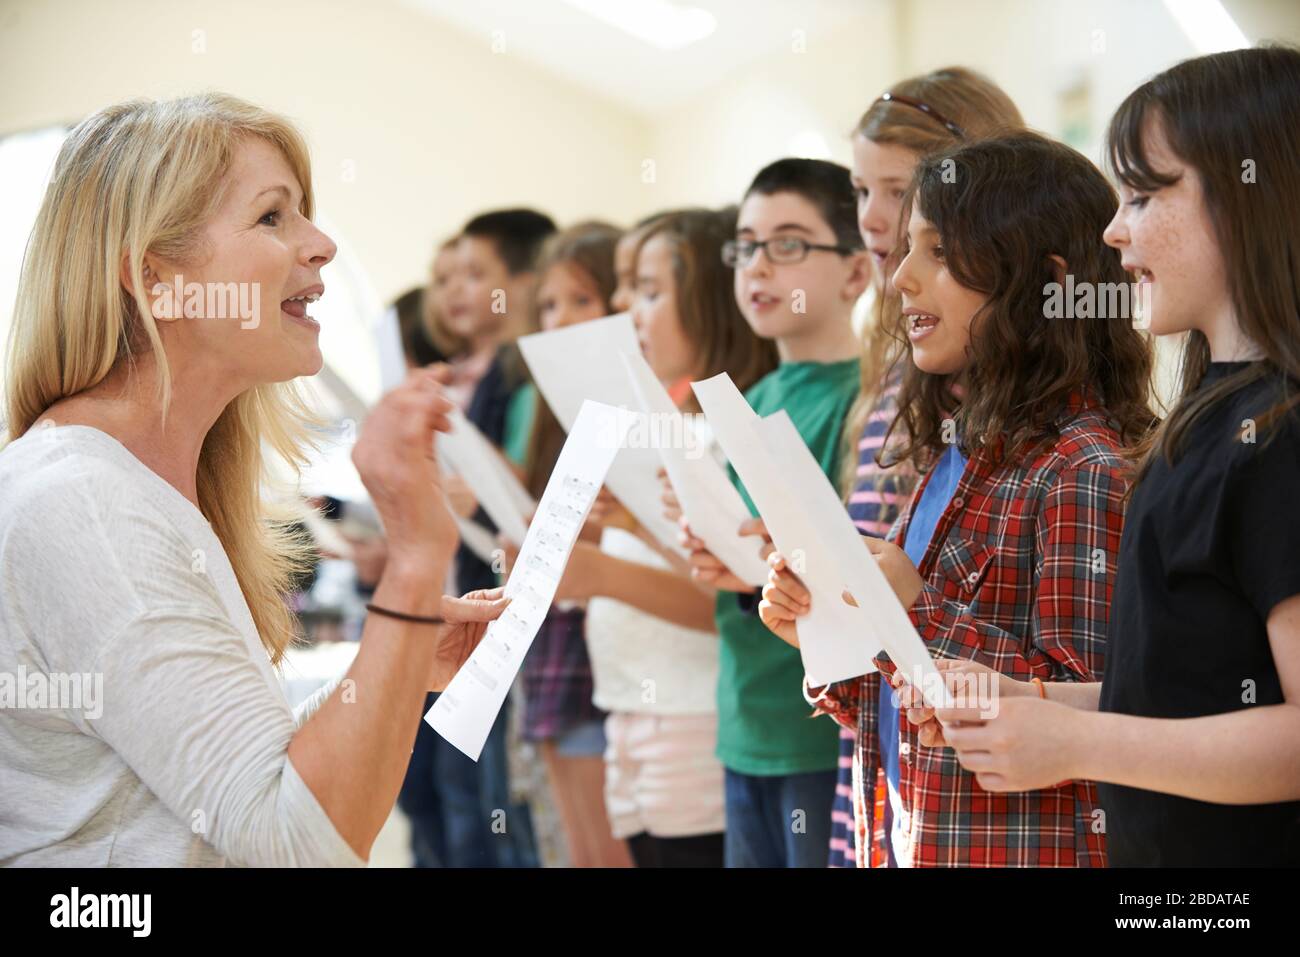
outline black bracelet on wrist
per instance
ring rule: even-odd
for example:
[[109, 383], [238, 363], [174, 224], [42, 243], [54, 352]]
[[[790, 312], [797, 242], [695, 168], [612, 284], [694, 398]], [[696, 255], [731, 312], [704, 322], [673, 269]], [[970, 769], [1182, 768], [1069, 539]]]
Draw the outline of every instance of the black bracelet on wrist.
[[364, 607], [369, 611], [384, 616], [404, 621], [425, 624], [445, 624], [447, 620], [441, 617], [429, 617], [413, 615], [385, 608], [368, 602]]

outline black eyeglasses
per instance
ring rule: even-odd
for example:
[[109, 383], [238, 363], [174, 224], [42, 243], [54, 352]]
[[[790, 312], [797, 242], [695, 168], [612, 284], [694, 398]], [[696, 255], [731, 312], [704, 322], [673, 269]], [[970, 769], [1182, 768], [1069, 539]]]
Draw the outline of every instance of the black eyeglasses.
[[844, 256], [858, 251], [855, 247], [810, 243], [798, 237], [781, 236], [762, 241], [744, 239], [726, 241], [722, 248], [722, 259], [725, 265], [731, 268], [740, 268], [748, 265], [760, 249], [772, 264], [797, 264], [806, 260], [810, 252], [815, 250], [833, 252]]

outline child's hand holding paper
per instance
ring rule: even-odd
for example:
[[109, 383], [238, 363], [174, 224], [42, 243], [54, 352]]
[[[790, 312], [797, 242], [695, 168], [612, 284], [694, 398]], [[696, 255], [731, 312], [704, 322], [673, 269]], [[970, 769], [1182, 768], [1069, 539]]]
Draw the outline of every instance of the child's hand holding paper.
[[[997, 713], [1000, 699], [1013, 697], [1039, 697], [1033, 684], [1016, 680], [974, 660], [939, 658], [933, 663], [953, 699], [953, 706], [985, 719]], [[889, 680], [898, 695], [897, 706], [909, 722], [916, 726], [921, 744], [928, 747], [951, 746], [945, 737], [944, 728], [932, 706], [926, 702], [921, 690], [908, 681], [902, 671], [895, 671]]]
[[[752, 592], [754, 587], [735, 574], [707, 548], [703, 540], [693, 534], [686, 520], [683, 516], [679, 521], [681, 532], [679, 540], [682, 547], [688, 551], [692, 578], [717, 589], [745, 593]], [[772, 549], [772, 543], [761, 518], [752, 518], [741, 523], [737, 534], [744, 536], [754, 536], [760, 539], [755, 542], [756, 554], [763, 559]]]
[[[778, 637], [795, 647], [800, 647], [794, 623], [797, 618], [807, 614], [811, 608], [811, 594], [780, 553], [773, 551], [768, 557], [770, 571], [758, 610], [763, 623]], [[872, 553], [879, 567], [904, 608], [911, 607], [923, 589], [923, 580], [903, 549], [892, 543], [868, 536], [862, 536], [864, 544]], [[846, 597], [850, 604], [856, 603]]]
[[811, 611], [811, 594], [790, 568], [784, 557], [774, 550], [767, 558], [770, 567], [768, 583], [764, 586], [758, 611], [763, 624], [778, 637], [794, 647], [800, 647], [795, 620]]
[[894, 543], [868, 536], [862, 536], [864, 542], [875, 558], [878, 566], [904, 609], [909, 609], [914, 604], [924, 588], [924, 581], [904, 550]]
[[657, 474], [663, 489], [662, 500], [664, 517], [675, 525], [679, 524], [683, 514], [681, 505], [665, 469], [661, 468]]

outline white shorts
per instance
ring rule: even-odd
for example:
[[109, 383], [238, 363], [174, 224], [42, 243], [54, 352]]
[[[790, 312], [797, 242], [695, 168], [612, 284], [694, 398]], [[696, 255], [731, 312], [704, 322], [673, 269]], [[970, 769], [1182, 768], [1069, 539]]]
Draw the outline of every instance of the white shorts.
[[724, 769], [715, 755], [717, 736], [717, 714], [668, 715], [616, 712], [607, 716], [605, 730], [607, 740], [605, 790], [607, 811], [614, 836], [622, 839], [643, 832], [659, 837], [680, 837], [722, 832], [725, 828]]

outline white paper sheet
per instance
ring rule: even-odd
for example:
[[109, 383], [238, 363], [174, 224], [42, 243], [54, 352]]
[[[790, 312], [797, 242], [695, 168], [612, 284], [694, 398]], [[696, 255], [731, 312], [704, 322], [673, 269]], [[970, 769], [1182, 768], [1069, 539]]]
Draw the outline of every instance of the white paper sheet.
[[[755, 423], [754, 432], [774, 463], [780, 461], [786, 486], [798, 495], [786, 494], [802, 509], [803, 533], [815, 535], [818, 541], [816, 565], [809, 564], [801, 579], [822, 581], [821, 592], [848, 591], [858, 604], [864, 631], [852, 634], [852, 646], [886, 650], [891, 661], [928, 699], [943, 697], [929, 703], [949, 706], [952, 702], [930, 655], [893, 590], [847, 514], [842, 501], [798, 433], [784, 409]], [[828, 651], [819, 640], [812, 655], [805, 654], [805, 666], [811, 684], [826, 684], [816, 676], [839, 665], [840, 657], [827, 654], [824, 662], [819, 656]], [[856, 667], [850, 653], [843, 660]], [[829, 600], [843, 603], [838, 594]], [[799, 628], [802, 647], [804, 632]], [[813, 611], [819, 602], [814, 596]]]
[[[751, 517], [748, 508], [719, 463], [696, 443], [659, 443], [656, 449], [692, 530], [733, 573], [752, 586], [762, 586], [767, 580], [768, 565], [759, 555], [762, 543], [758, 536], [742, 536], [737, 531], [740, 525]], [[637, 400], [637, 411], [669, 423], [665, 428], [666, 435], [685, 435], [690, 427], [638, 349], [621, 354]]]
[[[800, 501], [808, 490], [789, 478], [790, 462], [774, 460], [755, 429], [760, 420], [726, 373], [691, 384], [718, 442], [744, 484], [778, 550], [803, 571], [799, 574], [812, 596], [810, 613], [797, 622], [801, 654], [809, 682], [818, 685], [858, 676], [876, 670], [871, 658], [881, 647], [871, 643], [864, 609], [843, 602], [844, 583], [834, 571], [833, 558], [815, 533]], [[825, 484], [825, 477], [817, 467], [817, 478]], [[849, 521], [841, 505], [840, 518]]]
[[554, 598], [555, 592], [578, 534], [636, 415], [627, 411], [589, 401], [582, 405], [545, 489], [504, 590], [513, 601], [500, 618], [489, 625], [482, 640], [424, 718], [446, 740], [476, 762], [526, 654]]
[[385, 394], [391, 391], [403, 382], [408, 372], [401, 337], [400, 322], [396, 307], [389, 305], [377, 319], [373, 328], [379, 362], [381, 393]]
[[[627, 409], [636, 408], [637, 398], [618, 354], [639, 351], [639, 345], [630, 315], [624, 313], [552, 331], [521, 337], [517, 343], [544, 399], [566, 430], [570, 429], [583, 400], [588, 399]], [[676, 525], [664, 518], [661, 487], [657, 474], [660, 467], [659, 453], [643, 441], [633, 427], [635, 439], [618, 455], [605, 481], [609, 490], [665, 548], [681, 553]]]
[[465, 480], [499, 531], [515, 544], [522, 543], [527, 530], [528, 516], [536, 505], [495, 447], [457, 408], [449, 414], [453, 431], [437, 435], [437, 450], [441, 459]]

